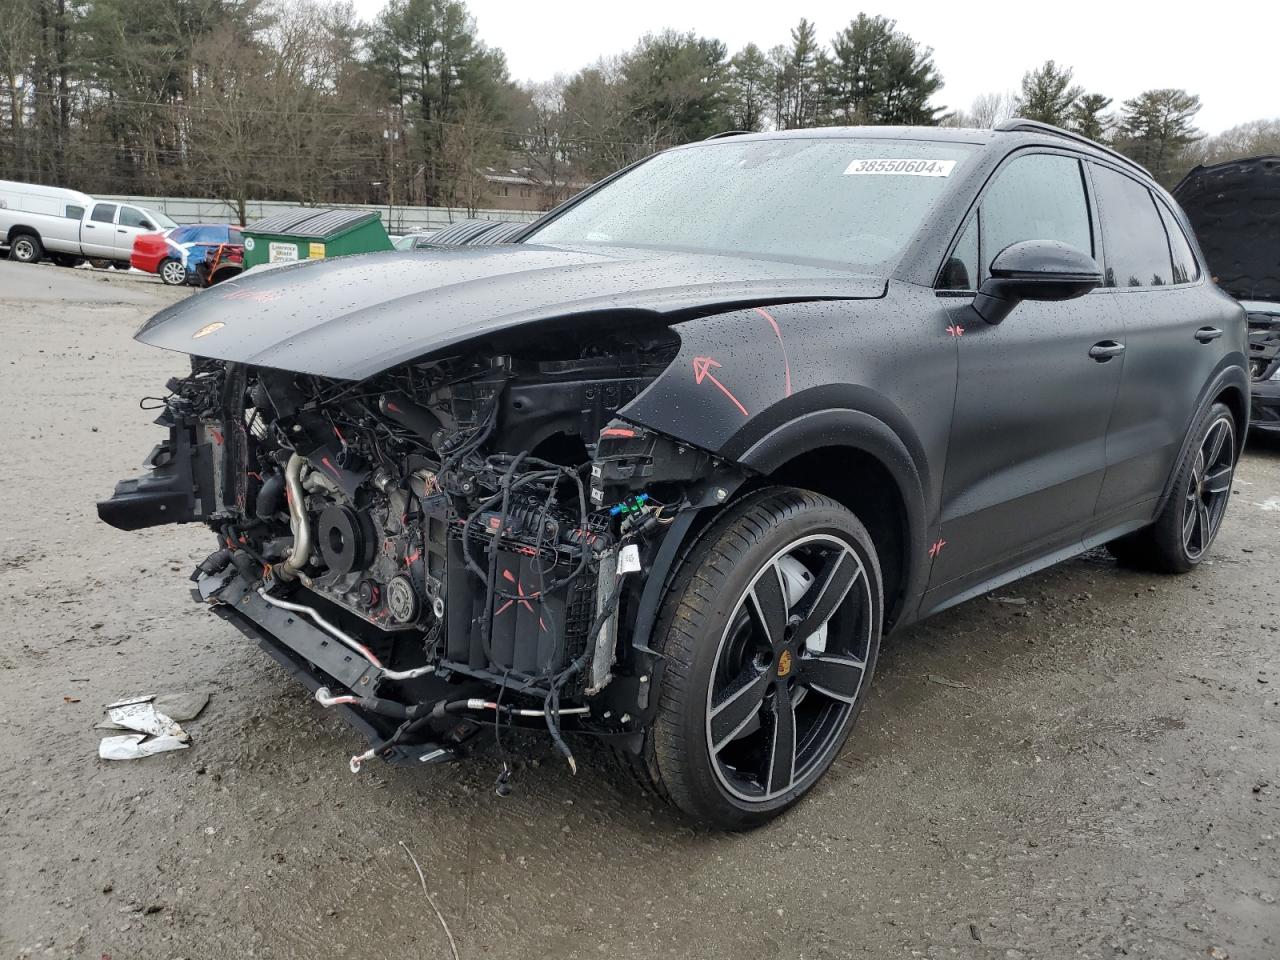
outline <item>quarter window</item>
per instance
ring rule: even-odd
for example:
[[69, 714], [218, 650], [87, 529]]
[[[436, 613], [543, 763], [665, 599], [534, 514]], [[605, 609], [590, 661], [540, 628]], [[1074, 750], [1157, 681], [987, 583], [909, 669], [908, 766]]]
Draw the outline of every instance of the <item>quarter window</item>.
[[1053, 240], [1063, 242], [1092, 255], [1093, 248], [1088, 206], [1079, 161], [1066, 156], [1050, 154], [1033, 154], [1017, 157], [1003, 169], [982, 200], [981, 223], [983, 258], [982, 279], [990, 276], [990, 264], [998, 254], [1012, 244], [1028, 240]]
[[1172, 277], [1175, 284], [1192, 282], [1199, 279], [1199, 267], [1194, 254], [1184, 232], [1174, 216], [1164, 205], [1157, 203], [1157, 207], [1163, 221], [1169, 240], [1172, 256]]
[[1095, 164], [1092, 169], [1106, 251], [1105, 285], [1115, 287], [1146, 287], [1167, 285], [1173, 281], [1169, 241], [1153, 198], [1147, 187], [1112, 169]]
[[98, 203], [93, 209], [91, 216], [92, 221], [102, 223], [114, 223], [116, 210], [116, 205], [107, 203]]

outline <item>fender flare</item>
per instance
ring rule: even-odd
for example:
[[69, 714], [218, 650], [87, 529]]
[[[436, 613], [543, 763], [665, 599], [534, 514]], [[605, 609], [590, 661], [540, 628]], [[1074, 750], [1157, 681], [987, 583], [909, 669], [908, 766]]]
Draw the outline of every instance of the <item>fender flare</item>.
[[894, 623], [910, 619], [926, 586], [928, 565], [920, 560], [923, 545], [929, 540], [930, 521], [927, 508], [928, 473], [922, 451], [914, 454], [904, 437], [881, 418], [862, 410], [840, 407], [812, 411], [778, 426], [757, 441], [743, 453], [740, 462], [751, 470], [768, 475], [798, 456], [823, 447], [836, 447], [861, 451], [871, 456], [887, 470], [895, 482], [906, 518], [902, 602]]
[[1237, 461], [1243, 452], [1251, 420], [1251, 384], [1241, 364], [1248, 361], [1239, 354], [1233, 354], [1224, 358], [1215, 373], [1207, 381], [1201, 392], [1192, 416], [1184, 432], [1184, 437], [1160, 498], [1157, 513], [1162, 510], [1172, 493], [1177, 474], [1192, 441], [1192, 431], [1216, 398], [1228, 387], [1236, 388], [1242, 394], [1245, 404], [1245, 422], [1238, 425], [1236, 457]]
[[6, 234], [6, 242], [11, 244], [14, 238], [18, 235], [25, 234], [33, 236], [43, 245], [43, 239], [38, 229], [24, 224], [18, 223], [11, 227]]

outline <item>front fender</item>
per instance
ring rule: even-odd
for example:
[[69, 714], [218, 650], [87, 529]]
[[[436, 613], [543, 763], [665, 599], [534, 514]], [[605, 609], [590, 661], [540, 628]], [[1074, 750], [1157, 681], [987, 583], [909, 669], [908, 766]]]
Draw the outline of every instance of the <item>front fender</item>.
[[[678, 328], [682, 348], [667, 370], [636, 399], [619, 411], [619, 417], [679, 440], [766, 477], [804, 453], [836, 447], [861, 451], [878, 461], [892, 477], [905, 510], [908, 565], [900, 619], [909, 619], [927, 578], [928, 563], [923, 559], [935, 528], [941, 469], [950, 427], [950, 405], [954, 397], [954, 341], [939, 330], [914, 352], [913, 364], [890, 363], [882, 341], [890, 339], [871, 303], [853, 305], [809, 302], [742, 310], [687, 322]], [[852, 504], [860, 493], [851, 487], [835, 495]], [[911, 323], [893, 327], [905, 339], [914, 333]], [[838, 476], [825, 489], [828, 493], [839, 486]]]

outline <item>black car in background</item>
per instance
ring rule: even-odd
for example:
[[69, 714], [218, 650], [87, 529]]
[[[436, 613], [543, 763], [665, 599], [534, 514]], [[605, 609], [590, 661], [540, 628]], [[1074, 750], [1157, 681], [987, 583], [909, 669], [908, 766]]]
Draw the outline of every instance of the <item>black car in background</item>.
[[403, 252], [308, 262], [233, 280], [156, 314], [136, 338], [193, 355], [191, 376], [171, 382], [152, 472], [99, 504], [101, 518], [123, 529], [198, 520], [215, 530], [218, 548], [193, 572], [197, 598], [263, 647], [374, 740], [351, 769], [374, 757], [413, 764], [453, 759], [514, 725], [544, 731], [574, 770], [573, 734], [606, 740], [646, 785], [699, 819], [731, 829], [757, 825], [797, 802], [829, 768], [862, 707], [884, 634], [1102, 543], [1123, 561], [1171, 573], [1190, 571], [1206, 555], [1222, 520], [1250, 409], [1244, 310], [1213, 284], [1181, 210], [1140, 166], [1057, 128], [1015, 120], [994, 131], [873, 127], [727, 136], [661, 153], [620, 172], [548, 214], [506, 246]]
[[1252, 428], [1269, 433], [1280, 433], [1280, 156], [1260, 156], [1193, 168], [1172, 192], [1188, 216], [1216, 282], [1247, 310], [1249, 327], [1250, 367], [1253, 381]]

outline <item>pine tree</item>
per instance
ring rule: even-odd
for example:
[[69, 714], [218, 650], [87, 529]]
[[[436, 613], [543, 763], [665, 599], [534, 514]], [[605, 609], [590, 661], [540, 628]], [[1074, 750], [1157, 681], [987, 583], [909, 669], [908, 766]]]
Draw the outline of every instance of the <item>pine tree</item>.
[[933, 62], [931, 49], [921, 47], [907, 35], [896, 29], [896, 22], [885, 17], [860, 14], [832, 40], [832, 54], [825, 77], [826, 98], [833, 118], [845, 124], [934, 124], [941, 110], [929, 105], [929, 99], [942, 87], [942, 79]]
[[1068, 114], [1067, 128], [1098, 142], [1104, 142], [1110, 129], [1114, 124], [1114, 117], [1104, 111], [1112, 104], [1112, 99], [1101, 94], [1094, 93], [1081, 96], [1072, 105]]
[[1070, 119], [1073, 104], [1083, 94], [1083, 88], [1072, 84], [1073, 70], [1068, 67], [1059, 67], [1054, 60], [1048, 60], [1041, 67], [1023, 74], [1018, 114], [1023, 118], [1065, 127]]
[[1193, 119], [1201, 107], [1200, 98], [1181, 89], [1163, 88], [1146, 91], [1136, 97], [1124, 102], [1123, 113], [1115, 145], [1124, 153], [1145, 166], [1163, 185], [1172, 186], [1181, 171], [1183, 155], [1191, 145], [1202, 138], [1203, 134], [1194, 127]]

